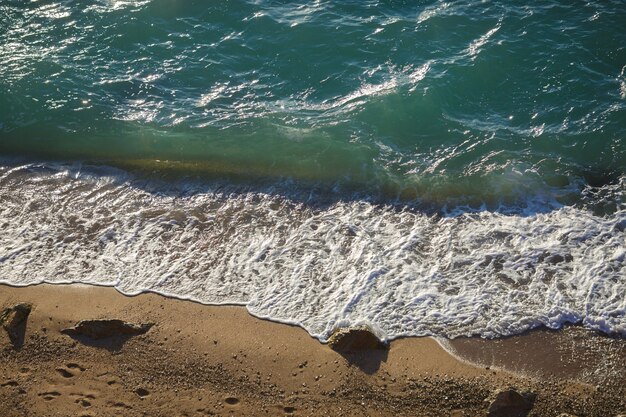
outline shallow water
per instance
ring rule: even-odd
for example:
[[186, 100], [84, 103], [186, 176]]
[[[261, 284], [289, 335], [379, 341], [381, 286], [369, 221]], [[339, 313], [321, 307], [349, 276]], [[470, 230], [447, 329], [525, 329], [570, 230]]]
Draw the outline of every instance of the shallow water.
[[557, 327], [568, 321], [581, 321], [589, 327], [626, 335], [626, 243], [626, 30], [626, 12], [621, 1], [545, 2], [536, 5], [523, 2], [467, 1], [452, 2], [318, 1], [301, 7], [268, 0], [207, 3], [190, 1], [42, 1], [26, 3], [12, 0], [0, 4], [0, 212], [0, 281], [15, 284], [76, 281], [114, 285], [126, 294], [150, 290], [209, 303], [242, 303], [255, 315], [299, 324], [323, 339], [335, 325], [367, 322], [389, 337], [414, 334], [495, 336], [513, 334], [538, 325]]

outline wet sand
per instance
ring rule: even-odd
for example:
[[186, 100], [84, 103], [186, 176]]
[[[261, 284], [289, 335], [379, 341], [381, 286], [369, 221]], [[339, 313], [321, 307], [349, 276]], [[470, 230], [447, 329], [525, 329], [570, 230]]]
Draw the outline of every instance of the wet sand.
[[[558, 332], [542, 330], [515, 337], [493, 341], [470, 338], [440, 343], [431, 337], [393, 340], [388, 351], [372, 351], [341, 355], [310, 336], [301, 328], [253, 318], [243, 307], [209, 306], [148, 293], [129, 298], [110, 288], [79, 285], [41, 285], [19, 288], [0, 285], [0, 310], [18, 303], [33, 304], [22, 341], [14, 347], [4, 330], [0, 329], [0, 416], [195, 416], [218, 415], [251, 416], [261, 415], [344, 416], [469, 416], [486, 415], [490, 399], [498, 390], [510, 387], [537, 394], [530, 416], [556, 416], [562, 413], [583, 416], [611, 416], [626, 412], [626, 345], [623, 339], [606, 337], [574, 326]], [[155, 323], [146, 334], [97, 340], [75, 339], [60, 332], [84, 319], [119, 319], [133, 323]]]

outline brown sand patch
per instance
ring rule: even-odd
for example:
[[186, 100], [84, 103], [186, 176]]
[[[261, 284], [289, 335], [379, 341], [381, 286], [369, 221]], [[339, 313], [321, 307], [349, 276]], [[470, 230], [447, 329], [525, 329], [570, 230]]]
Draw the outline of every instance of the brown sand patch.
[[[573, 338], [566, 332], [547, 332], [547, 340], [563, 337], [562, 347], [572, 343], [572, 352], [541, 342], [551, 360], [533, 365], [544, 373], [523, 376], [486, 365], [475, 366], [453, 357], [432, 338], [410, 338], [393, 341], [384, 358], [372, 357], [367, 351], [342, 355], [313, 339], [300, 328], [256, 319], [239, 307], [215, 307], [148, 294], [128, 298], [109, 288], [78, 285], [63, 286], [40, 285], [26, 288], [0, 287], [0, 308], [20, 302], [32, 303], [33, 310], [28, 320], [23, 347], [17, 351], [7, 338], [0, 341], [0, 416], [90, 415], [95, 416], [183, 416], [229, 415], [238, 416], [275, 415], [388, 416], [443, 415], [466, 416], [486, 415], [489, 403], [484, 402], [497, 391], [511, 387], [537, 394], [530, 416], [568, 414], [605, 416], [626, 412], [624, 375], [618, 375], [601, 365], [592, 372], [606, 374], [592, 385], [584, 374], [551, 374], [552, 361], [576, 357], [576, 345], [591, 346], [580, 356], [590, 363], [605, 364], [607, 355], [624, 360], [624, 341], [587, 343], [593, 335], [582, 333]], [[117, 318], [132, 323], [156, 323], [147, 333], [130, 337], [120, 344], [87, 345], [60, 332], [82, 320]], [[478, 349], [481, 353], [492, 349], [493, 364], [506, 368], [525, 359], [524, 352], [538, 349], [537, 343], [529, 340], [521, 351], [505, 350], [500, 343], [485, 341]]]

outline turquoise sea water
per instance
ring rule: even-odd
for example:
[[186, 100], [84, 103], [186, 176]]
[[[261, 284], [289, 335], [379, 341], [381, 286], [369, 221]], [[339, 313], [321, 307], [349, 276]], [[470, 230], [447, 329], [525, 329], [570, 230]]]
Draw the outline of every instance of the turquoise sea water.
[[281, 1], [103, 0], [7, 0], [0, 3], [0, 140], [3, 237], [0, 241], [0, 281], [18, 284], [77, 281], [109, 284], [128, 293], [150, 290], [211, 303], [241, 302], [257, 315], [300, 324], [322, 339], [337, 323], [365, 321], [387, 334], [502, 335], [543, 324], [556, 328], [566, 321], [583, 321], [591, 327], [624, 334], [625, 245], [626, 205], [626, 4], [622, 1], [318, 1], [301, 4]]
[[6, 1], [0, 11], [0, 151], [58, 158], [82, 158], [112, 162], [139, 160], [146, 164], [156, 160], [198, 164], [197, 169], [253, 177], [263, 176], [356, 182], [368, 187], [407, 188], [408, 197], [421, 193], [489, 193], [484, 187], [503, 187], [502, 193], [517, 187], [563, 187], [587, 176], [613, 178], [623, 175], [626, 165], [626, 12], [622, 1], [565, 2], [425, 1], [319, 1], [304, 5], [278, 1], [239, 1], [207, 2], [186, 0], [104, 1]]

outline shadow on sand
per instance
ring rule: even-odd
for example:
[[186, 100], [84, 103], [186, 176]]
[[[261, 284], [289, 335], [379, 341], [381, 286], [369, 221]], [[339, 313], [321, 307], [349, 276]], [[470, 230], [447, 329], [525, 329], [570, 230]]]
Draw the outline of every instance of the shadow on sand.
[[376, 373], [379, 369], [382, 363], [387, 361], [389, 351], [376, 349], [377, 350], [368, 350], [356, 352], [338, 352], [350, 365], [358, 368], [363, 372], [369, 375]]

